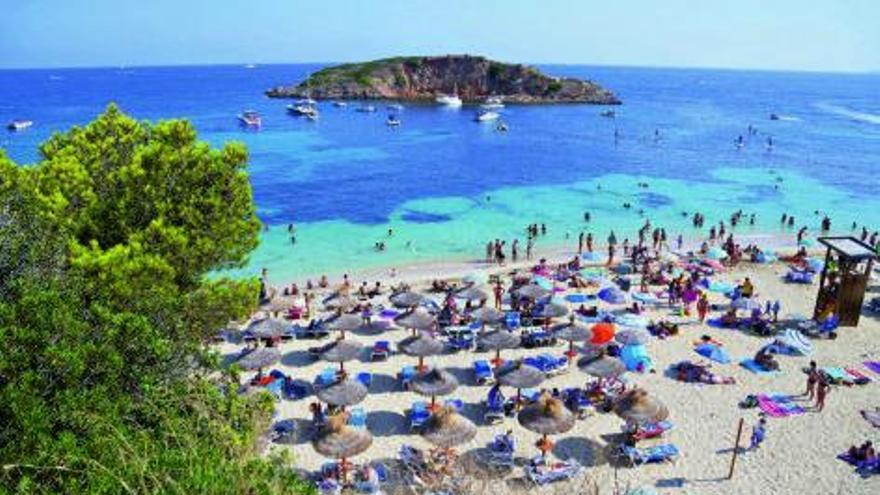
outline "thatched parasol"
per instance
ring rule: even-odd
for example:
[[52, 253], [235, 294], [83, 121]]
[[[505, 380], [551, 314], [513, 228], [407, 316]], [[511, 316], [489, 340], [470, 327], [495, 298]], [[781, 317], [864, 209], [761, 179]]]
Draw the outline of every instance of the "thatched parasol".
[[494, 360], [496, 367], [502, 363], [500, 355], [501, 350], [506, 349], [512, 349], [519, 346], [521, 339], [518, 335], [503, 329], [497, 329], [487, 332], [483, 332], [478, 335], [478, 346], [488, 350], [496, 350], [496, 355]]
[[320, 354], [320, 358], [325, 361], [332, 362], [340, 364], [340, 370], [344, 370], [344, 362], [354, 360], [362, 350], [362, 345], [358, 342], [347, 339], [339, 339], [323, 347]]
[[479, 287], [475, 286], [465, 287], [454, 296], [460, 299], [464, 299], [470, 301], [486, 301], [489, 297], [489, 293], [483, 289]]
[[401, 308], [414, 308], [423, 302], [426, 296], [413, 292], [407, 291], [392, 295], [390, 298], [391, 303], [396, 307]]
[[436, 396], [443, 396], [452, 393], [458, 386], [458, 381], [452, 374], [447, 371], [438, 368], [416, 375], [411, 382], [410, 389], [421, 395], [431, 398], [431, 408], [434, 409], [436, 404]]
[[504, 320], [506, 316], [504, 312], [489, 306], [484, 306], [471, 312], [471, 316], [477, 321], [483, 324], [492, 324], [500, 322]]
[[432, 415], [424, 425], [421, 434], [426, 440], [435, 445], [442, 448], [451, 448], [470, 441], [476, 436], [477, 429], [473, 422], [457, 413], [453, 407], [444, 407]]
[[261, 339], [269, 339], [279, 337], [283, 335], [286, 332], [290, 325], [283, 321], [275, 318], [265, 318], [253, 322], [249, 325], [246, 331], [251, 334], [254, 338]]
[[624, 363], [618, 359], [606, 355], [603, 353], [597, 356], [587, 356], [581, 359], [578, 363], [578, 367], [584, 372], [592, 376], [599, 378], [609, 378], [619, 376], [626, 372], [626, 367]]
[[273, 314], [275, 313], [284, 312], [288, 310], [296, 304], [296, 298], [293, 296], [276, 296], [269, 302], [261, 306], [261, 309]]
[[360, 327], [362, 323], [362, 319], [359, 315], [347, 313], [342, 313], [344, 314], [338, 315], [326, 322], [328, 329], [332, 331], [339, 331], [344, 339], [345, 332], [350, 332]]
[[398, 326], [415, 330], [421, 330], [425, 331], [434, 329], [436, 325], [435, 317], [423, 309], [414, 309], [396, 317], [395, 318], [395, 322]]
[[359, 403], [367, 396], [368, 392], [367, 388], [359, 381], [352, 379], [345, 379], [336, 382], [317, 391], [316, 395], [322, 401], [328, 404], [342, 407], [351, 406]]
[[548, 303], [541, 306], [539, 310], [531, 312], [533, 317], [544, 318], [557, 318], [565, 316], [570, 312], [567, 307], [557, 304]]
[[519, 423], [528, 430], [542, 435], [542, 439], [539, 445], [543, 456], [551, 448], [547, 439], [548, 435], [552, 435], [564, 433], [572, 429], [575, 423], [575, 417], [564, 405], [559, 399], [555, 399], [545, 392], [540, 397], [536, 402], [525, 407], [520, 411], [517, 418]]
[[574, 341], [582, 342], [589, 340], [592, 335], [589, 327], [575, 319], [574, 315], [571, 315], [568, 323], [561, 324], [553, 327], [552, 331], [556, 337], [565, 340], [569, 341], [569, 350], [567, 354], [570, 360], [577, 354], [574, 348]]
[[542, 298], [550, 294], [550, 291], [539, 286], [534, 284], [530, 284], [522, 286], [514, 291], [517, 296], [528, 299], [535, 300]]
[[274, 347], [259, 347], [250, 351], [239, 358], [237, 362], [242, 369], [249, 370], [261, 370], [266, 367], [270, 366], [280, 360], [281, 355], [279, 349]]
[[517, 405], [521, 400], [521, 390], [524, 388], [531, 388], [539, 385], [545, 380], [546, 376], [543, 372], [532, 366], [526, 365], [521, 361], [515, 361], [507, 364], [497, 369], [495, 374], [497, 382], [502, 385], [509, 386], [517, 389]]
[[638, 423], [655, 422], [666, 420], [669, 413], [667, 407], [659, 400], [651, 396], [643, 389], [636, 388], [628, 391], [621, 395], [614, 404], [614, 412], [620, 417], [625, 420]]
[[353, 308], [358, 305], [358, 301], [350, 296], [343, 294], [337, 294], [328, 298], [323, 301], [325, 308], [333, 310], [346, 311]]
[[327, 457], [341, 460], [341, 471], [340, 478], [345, 479], [346, 459], [364, 452], [372, 445], [372, 436], [368, 431], [353, 428], [347, 425], [347, 414], [343, 413], [329, 418], [326, 424], [319, 430], [312, 443], [314, 448], [318, 453]]
[[428, 356], [437, 355], [443, 352], [445, 346], [443, 342], [435, 339], [425, 332], [422, 332], [416, 335], [410, 336], [400, 341], [397, 346], [400, 351], [407, 355], [419, 358], [417, 366], [419, 370], [424, 370], [424, 358]]

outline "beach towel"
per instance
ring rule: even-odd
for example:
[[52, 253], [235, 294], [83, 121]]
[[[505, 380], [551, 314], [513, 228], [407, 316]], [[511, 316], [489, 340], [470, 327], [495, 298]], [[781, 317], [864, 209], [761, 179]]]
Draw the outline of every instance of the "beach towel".
[[834, 383], [851, 383], [854, 381], [852, 377], [850, 377], [842, 367], [823, 367], [819, 370], [824, 374]]
[[853, 380], [856, 384], [863, 385], [871, 382], [872, 380], [871, 378], [863, 373], [859, 369], [852, 367], [847, 367], [843, 370], [854, 379]]
[[721, 347], [711, 344], [701, 344], [696, 346], [694, 350], [699, 354], [711, 360], [719, 363], [726, 364], [730, 362], [730, 357]]
[[777, 375], [780, 373], [779, 370], [768, 370], [759, 365], [754, 359], [741, 360], [740, 365], [746, 369], [756, 374], [763, 375]]
[[785, 417], [803, 414], [805, 411], [802, 407], [792, 401], [791, 396], [777, 393], [761, 394], [757, 395], [758, 403], [758, 407], [768, 415], [772, 417], [780, 418]]
[[875, 373], [880, 374], [880, 362], [874, 361], [865, 361], [863, 364], [870, 370]]

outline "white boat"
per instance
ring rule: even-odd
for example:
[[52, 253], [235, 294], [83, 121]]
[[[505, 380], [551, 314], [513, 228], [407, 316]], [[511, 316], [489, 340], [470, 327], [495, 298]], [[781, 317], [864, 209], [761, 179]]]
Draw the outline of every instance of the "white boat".
[[401, 125], [401, 121], [395, 116], [393, 115], [389, 115], [386, 121], [386, 125], [387, 125], [391, 127], [396, 127]]
[[388, 110], [396, 111], [400, 111], [404, 110], [404, 106], [401, 104], [397, 103], [393, 103], [386, 106]]
[[319, 112], [315, 106], [302, 103], [297, 104], [292, 104], [287, 106], [287, 111], [294, 115], [301, 116], [305, 116], [311, 118], [316, 118]]
[[261, 117], [256, 111], [252, 110], [246, 110], [241, 114], [237, 116], [242, 125], [247, 127], [256, 128], [261, 127]]
[[300, 105], [308, 105], [313, 106], [317, 105], [317, 101], [314, 100], [309, 97], [307, 97], [296, 101], [295, 104]]
[[347, 102], [341, 101], [334, 101], [333, 104], [336, 107], [345, 107], [347, 106]]
[[500, 114], [496, 112], [488, 111], [479, 111], [475, 116], [475, 121], [480, 122], [488, 122], [497, 120], [500, 116]]
[[441, 94], [436, 97], [436, 102], [449, 107], [462, 107], [462, 101], [457, 95], [453, 94], [451, 95]]
[[498, 96], [491, 96], [486, 99], [484, 104], [481, 105], [481, 108], [489, 110], [495, 109], [499, 109], [504, 108], [504, 106], [502, 98]]
[[8, 130], [17, 132], [25, 130], [29, 128], [33, 125], [33, 121], [21, 119], [17, 119], [8, 123], [7, 128]]
[[376, 107], [372, 105], [362, 105], [355, 110], [358, 112], [367, 113], [371, 113], [376, 111]]

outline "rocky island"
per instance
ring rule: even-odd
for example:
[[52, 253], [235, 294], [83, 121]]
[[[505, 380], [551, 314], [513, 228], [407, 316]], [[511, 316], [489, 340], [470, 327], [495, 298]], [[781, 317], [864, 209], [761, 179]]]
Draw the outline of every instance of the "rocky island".
[[497, 62], [480, 56], [460, 55], [422, 56], [389, 58], [359, 63], [344, 64], [322, 69], [297, 85], [279, 86], [266, 91], [267, 96], [275, 98], [297, 98], [310, 97], [318, 100], [331, 99], [379, 99], [418, 102], [432, 102], [440, 94], [457, 94], [463, 102], [478, 103], [491, 96], [501, 97], [505, 102], [527, 104], [560, 103], [579, 103], [613, 105], [622, 103], [613, 93], [592, 81], [548, 76], [527, 65]]

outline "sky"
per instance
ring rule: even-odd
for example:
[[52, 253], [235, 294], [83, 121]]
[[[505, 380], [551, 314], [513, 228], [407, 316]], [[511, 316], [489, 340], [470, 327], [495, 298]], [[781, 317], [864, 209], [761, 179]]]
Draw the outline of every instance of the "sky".
[[323, 62], [355, 61], [397, 55], [471, 53], [511, 62], [833, 71], [880, 71], [880, 0], [505, 0], [0, 0], [0, 68]]

